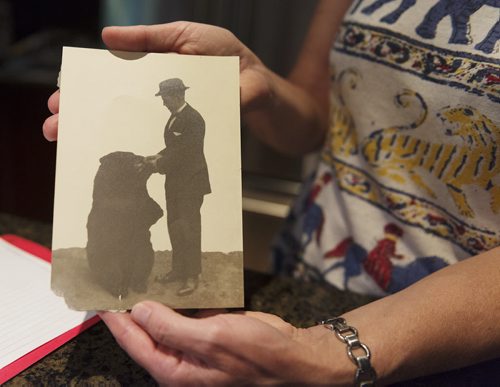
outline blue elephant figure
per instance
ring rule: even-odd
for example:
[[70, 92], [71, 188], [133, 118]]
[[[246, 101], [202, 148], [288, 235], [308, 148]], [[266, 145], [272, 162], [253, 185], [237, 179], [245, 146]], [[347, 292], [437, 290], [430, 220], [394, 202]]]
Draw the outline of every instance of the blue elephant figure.
[[[451, 0], [440, 0], [428, 11], [423, 20], [416, 28], [417, 34], [424, 38], [429, 39], [435, 38], [437, 26], [445, 17], [450, 16], [452, 23], [452, 34], [448, 42], [454, 44], [469, 44], [468, 33], [469, 23], [470, 17], [482, 7], [486, 5], [491, 7], [500, 8], [500, 0], [469, 0], [465, 1]], [[475, 45], [475, 48], [485, 53], [492, 53], [498, 40], [500, 39], [500, 19], [491, 29], [485, 38], [479, 43]], [[402, 0], [398, 8], [392, 12], [384, 16], [380, 21], [390, 24], [395, 23], [401, 16], [405, 12], [416, 4], [416, 0]], [[385, 5], [397, 0], [377, 0], [360, 11], [364, 14], [370, 15]]]
[[[423, 21], [417, 26], [416, 31], [421, 37], [429, 39], [435, 38], [437, 26], [443, 18], [450, 16], [452, 23], [452, 34], [448, 42], [455, 44], [469, 44], [468, 33], [468, 28], [470, 17], [482, 7], [488, 5], [496, 8], [500, 8], [500, 0], [470, 0], [466, 1], [448, 0], [441, 0], [433, 6], [425, 16]], [[487, 41], [491, 43], [491, 39]]]
[[483, 41], [482, 41], [475, 46], [475, 48], [486, 53], [492, 53], [498, 40], [500, 40], [500, 19], [493, 27], [489, 32]]
[[[416, 4], [416, 0], [403, 0], [398, 8], [394, 11], [383, 17], [381, 21], [386, 23], [391, 24], [395, 23], [403, 13], [414, 5]], [[362, 9], [361, 11], [363, 14], [370, 15], [383, 6], [388, 3], [395, 1], [396, 0], [377, 0], [372, 4]]]

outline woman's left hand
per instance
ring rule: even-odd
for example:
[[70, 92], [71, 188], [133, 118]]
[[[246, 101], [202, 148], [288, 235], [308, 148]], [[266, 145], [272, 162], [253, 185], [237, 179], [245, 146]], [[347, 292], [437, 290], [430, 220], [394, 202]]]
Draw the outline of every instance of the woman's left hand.
[[[201, 312], [197, 318], [186, 317], [159, 303], [148, 301], [136, 305], [130, 314], [103, 312], [99, 313], [119, 344], [132, 358], [149, 372], [160, 384], [177, 385], [218, 385], [247, 384], [252, 385], [285, 383], [307, 385], [336, 384], [334, 378], [338, 363], [336, 358], [347, 359], [346, 355], [336, 356], [339, 349], [343, 351], [341, 344], [330, 331], [321, 326], [304, 329], [296, 328], [275, 315], [257, 312], [220, 313], [207, 311]], [[352, 364], [346, 371], [346, 375], [352, 375], [354, 368]]]

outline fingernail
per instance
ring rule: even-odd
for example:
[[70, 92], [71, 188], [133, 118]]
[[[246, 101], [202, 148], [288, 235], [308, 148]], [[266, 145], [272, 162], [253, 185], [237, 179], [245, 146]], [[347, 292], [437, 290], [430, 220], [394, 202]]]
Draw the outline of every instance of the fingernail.
[[144, 326], [147, 322], [148, 321], [152, 311], [149, 307], [141, 303], [140, 303], [138, 304], [137, 304], [132, 308], [131, 315], [134, 321]]

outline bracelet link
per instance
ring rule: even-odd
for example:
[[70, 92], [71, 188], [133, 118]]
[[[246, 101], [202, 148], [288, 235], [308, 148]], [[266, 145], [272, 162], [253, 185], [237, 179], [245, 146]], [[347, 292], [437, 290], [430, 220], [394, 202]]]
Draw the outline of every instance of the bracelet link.
[[367, 371], [363, 371], [360, 369], [357, 370], [355, 376], [356, 385], [360, 387], [370, 387], [375, 386], [376, 375], [374, 370], [371, 367], [371, 369]]
[[[372, 366], [370, 361], [371, 355], [369, 348], [359, 340], [358, 332], [356, 328], [348, 325], [344, 319], [340, 317], [336, 317], [318, 322], [318, 324], [324, 325], [328, 329], [334, 332], [339, 340], [346, 344], [347, 355], [357, 368], [355, 376], [355, 386], [374, 386], [376, 378], [376, 373]], [[356, 356], [352, 351], [360, 349], [365, 353]]]
[[353, 336], [357, 336], [358, 334], [358, 332], [356, 328], [347, 326], [349, 327], [343, 327], [342, 329], [336, 330], [335, 331], [336, 334], [339, 339], [345, 343], [347, 343], [347, 337]]
[[345, 336], [345, 344], [347, 344], [348, 348], [359, 348], [361, 347], [361, 343], [357, 335], [352, 334], [352, 335]]

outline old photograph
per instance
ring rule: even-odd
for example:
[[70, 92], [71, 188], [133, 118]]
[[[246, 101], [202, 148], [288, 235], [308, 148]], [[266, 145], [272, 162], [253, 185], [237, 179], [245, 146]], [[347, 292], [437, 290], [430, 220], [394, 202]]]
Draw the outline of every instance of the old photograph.
[[69, 307], [78, 310], [127, 310], [140, 300], [155, 300], [175, 308], [243, 307], [243, 266], [238, 61], [235, 57], [206, 57], [169, 54], [144, 54], [64, 47], [60, 78], [61, 93], [56, 176], [53, 240], [52, 290], [64, 298]]

